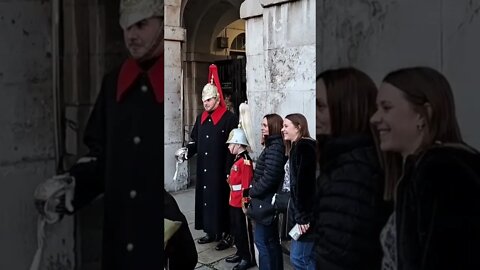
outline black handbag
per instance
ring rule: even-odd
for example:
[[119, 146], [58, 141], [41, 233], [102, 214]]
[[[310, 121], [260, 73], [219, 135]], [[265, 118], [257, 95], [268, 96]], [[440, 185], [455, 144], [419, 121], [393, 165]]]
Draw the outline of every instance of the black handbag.
[[276, 210], [274, 206], [270, 203], [257, 198], [251, 198], [251, 199], [248, 205], [246, 215], [250, 218], [256, 222], [266, 226], [270, 226], [273, 222], [276, 217]]

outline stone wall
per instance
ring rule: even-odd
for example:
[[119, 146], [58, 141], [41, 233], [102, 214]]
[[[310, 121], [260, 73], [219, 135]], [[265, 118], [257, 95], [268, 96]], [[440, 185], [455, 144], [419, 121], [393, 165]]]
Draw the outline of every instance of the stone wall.
[[[54, 174], [56, 168], [55, 127], [53, 77], [53, 67], [54, 49], [52, 29], [52, 1], [0, 0], [0, 35], [3, 39], [0, 43], [0, 90], [2, 94], [0, 100], [0, 125], [3, 129], [0, 133], [0, 236], [0, 269], [28, 269], [37, 247], [37, 214], [33, 202], [33, 191], [38, 184]], [[73, 220], [67, 217], [62, 223], [47, 227], [47, 239], [41, 269], [73, 269], [74, 264], [73, 245]]]
[[[246, 34], [247, 76], [247, 94], [252, 113], [253, 129], [255, 138], [260, 138], [260, 125], [263, 115], [270, 113], [277, 113], [283, 117], [291, 113], [303, 113], [308, 120], [310, 133], [314, 135], [315, 121], [315, 38], [315, 1], [311, 0], [289, 1], [254, 1], [247, 0], [242, 5], [240, 12], [241, 17], [247, 21]], [[259, 139], [256, 143], [256, 156], [260, 151]]]
[[480, 2], [465, 0], [428, 0], [424, 1], [406, 0], [388, 0], [384, 1], [366, 0], [324, 0], [318, 1], [317, 12], [317, 71], [348, 65], [353, 65], [365, 71], [378, 83], [390, 71], [403, 67], [420, 65], [432, 67], [442, 72], [451, 83], [456, 101], [457, 115], [465, 141], [476, 147], [480, 147], [480, 132], [477, 119], [480, 114], [480, 108], [477, 104], [480, 97], [479, 87], [478, 64], [480, 60], [480, 37], [477, 32], [480, 27]]
[[182, 127], [184, 126], [182, 118], [182, 110], [184, 110], [182, 99], [182, 83], [183, 79], [182, 72], [182, 43], [185, 39], [185, 29], [180, 26], [181, 8], [181, 1], [171, 0], [165, 0], [165, 7], [165, 80], [165, 152], [164, 156], [165, 172], [165, 177], [164, 181], [166, 190], [170, 191], [174, 191], [186, 188], [188, 182], [186, 162], [179, 167], [178, 178], [173, 179], [176, 167], [174, 156], [175, 151], [181, 147], [184, 135]]

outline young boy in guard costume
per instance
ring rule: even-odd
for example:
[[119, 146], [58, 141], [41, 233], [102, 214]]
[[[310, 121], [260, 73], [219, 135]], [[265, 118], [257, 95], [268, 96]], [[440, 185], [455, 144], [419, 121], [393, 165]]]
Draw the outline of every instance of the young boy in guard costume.
[[245, 270], [255, 265], [252, 228], [249, 220], [245, 215], [242, 209], [243, 204], [246, 198], [243, 198], [244, 191], [249, 189], [253, 176], [253, 162], [248, 153], [247, 149], [249, 145], [246, 134], [240, 123], [239, 128], [234, 129], [229, 133], [229, 137], [226, 143], [231, 154], [236, 155], [234, 163], [231, 168], [227, 181], [230, 187], [230, 196], [229, 200], [230, 210], [230, 218], [231, 230], [234, 236], [234, 243], [237, 249], [237, 253], [226, 258], [226, 261], [233, 263], [240, 262], [232, 270]]

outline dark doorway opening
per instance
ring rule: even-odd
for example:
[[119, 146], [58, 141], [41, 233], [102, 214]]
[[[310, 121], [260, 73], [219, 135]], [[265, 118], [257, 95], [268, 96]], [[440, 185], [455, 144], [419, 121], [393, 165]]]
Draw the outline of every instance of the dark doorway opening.
[[241, 56], [235, 59], [227, 60], [216, 61], [215, 63], [217, 66], [224, 97], [227, 104], [227, 108], [233, 112], [238, 115], [238, 108], [241, 103], [247, 101], [246, 88], [246, 58]]

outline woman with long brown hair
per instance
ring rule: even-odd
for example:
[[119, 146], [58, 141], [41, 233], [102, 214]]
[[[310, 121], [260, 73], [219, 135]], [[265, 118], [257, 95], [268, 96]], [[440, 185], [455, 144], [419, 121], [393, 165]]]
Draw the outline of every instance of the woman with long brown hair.
[[294, 113], [286, 116], [283, 122], [282, 132], [286, 143], [286, 151], [289, 158], [290, 182], [290, 201], [288, 209], [289, 227], [297, 230], [299, 237], [292, 240], [290, 251], [290, 260], [295, 269], [301, 269], [316, 270], [315, 261], [313, 256], [314, 240], [312, 231], [313, 219], [313, 207], [315, 199], [316, 150], [316, 141], [310, 137], [307, 120], [302, 114]]
[[362, 71], [351, 67], [323, 71], [317, 78], [317, 136], [319, 143], [319, 157], [320, 173], [318, 191], [318, 198], [316, 202], [315, 227], [316, 245], [315, 250], [318, 269], [359, 270], [379, 270], [381, 262], [381, 247], [378, 239], [382, 228], [388, 216], [388, 209], [383, 199], [383, 176], [374, 135], [370, 125], [369, 120], [375, 109], [376, 86], [370, 77]]
[[[283, 119], [278, 114], [266, 114], [263, 119], [261, 124], [262, 142], [264, 148], [256, 163], [252, 185], [252, 187], [249, 191], [249, 196], [270, 203], [274, 195], [278, 190], [282, 183], [284, 176], [284, 165], [286, 161], [285, 152], [285, 148], [281, 133]], [[276, 217], [268, 224], [262, 224], [260, 220], [255, 220], [254, 239], [255, 244], [259, 252], [259, 270], [283, 270], [283, 257], [280, 242], [278, 228], [278, 218]]]
[[384, 79], [377, 96], [377, 111], [371, 119], [380, 136], [380, 149], [385, 152], [386, 184], [385, 197], [395, 202], [394, 212], [382, 232], [381, 239], [384, 253], [382, 269], [408, 270], [453, 269], [480, 269], [480, 193], [480, 154], [463, 142], [456, 116], [452, 90], [446, 78], [436, 70], [426, 67], [415, 67], [402, 69], [389, 73]]

